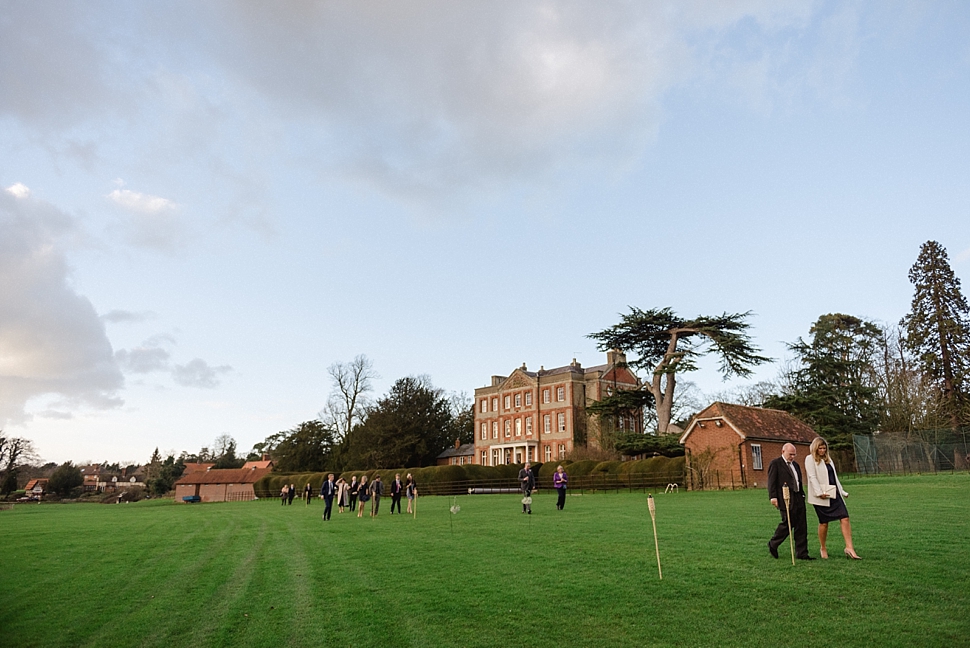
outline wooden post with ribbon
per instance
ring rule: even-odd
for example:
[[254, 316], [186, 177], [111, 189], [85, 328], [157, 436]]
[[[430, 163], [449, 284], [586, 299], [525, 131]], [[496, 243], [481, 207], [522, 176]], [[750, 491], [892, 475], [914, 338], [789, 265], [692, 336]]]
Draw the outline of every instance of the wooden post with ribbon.
[[659, 546], [655, 519], [656, 513], [655, 501], [652, 495], [648, 495], [648, 508], [651, 516], [655, 543], [655, 549], [657, 560], [659, 578], [662, 580], [662, 571], [659, 550]]
[[787, 484], [785, 484], [782, 489], [786, 510], [786, 519], [788, 527], [791, 552], [792, 565], [794, 566], [795, 560], [794, 539], [792, 533], [790, 515], [790, 490]]

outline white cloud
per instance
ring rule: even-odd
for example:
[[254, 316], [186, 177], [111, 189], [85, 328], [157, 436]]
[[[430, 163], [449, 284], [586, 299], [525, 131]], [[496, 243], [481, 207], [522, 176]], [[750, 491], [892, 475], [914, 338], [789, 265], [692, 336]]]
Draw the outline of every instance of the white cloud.
[[171, 200], [157, 196], [137, 192], [125, 189], [114, 189], [107, 197], [121, 207], [131, 212], [149, 215], [155, 215], [166, 211], [175, 209], [178, 206]]
[[112, 191], [106, 197], [126, 214], [120, 225], [122, 234], [129, 244], [164, 252], [172, 252], [184, 246], [188, 239], [188, 228], [180, 213], [178, 204], [171, 200], [162, 197], [119, 188]]
[[115, 393], [123, 387], [123, 379], [115, 361], [103, 324], [89, 300], [72, 289], [66, 259], [58, 244], [60, 238], [72, 233], [75, 225], [70, 217], [48, 204], [29, 197], [29, 189], [19, 197], [9, 190], [0, 193], [0, 343], [0, 427], [7, 422], [20, 422], [29, 418], [28, 402], [40, 398], [56, 399], [57, 410], [85, 405], [96, 408], [111, 408], [121, 404]]
[[205, 388], [216, 388], [219, 384], [219, 376], [231, 372], [233, 367], [227, 365], [212, 367], [202, 359], [196, 358], [185, 365], [176, 365], [172, 373], [173, 379], [181, 386]]
[[970, 260], [970, 247], [955, 255], [955, 261], [962, 263]]
[[8, 193], [15, 197], [19, 199], [27, 199], [30, 195], [30, 189], [21, 183], [18, 182], [11, 186], [5, 189]]

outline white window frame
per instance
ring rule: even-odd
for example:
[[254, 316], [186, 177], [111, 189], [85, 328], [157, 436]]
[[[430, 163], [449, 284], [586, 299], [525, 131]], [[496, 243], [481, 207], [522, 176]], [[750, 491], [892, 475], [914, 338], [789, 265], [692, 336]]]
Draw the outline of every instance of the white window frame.
[[495, 421], [492, 424], [492, 438], [494, 439], [498, 439], [499, 433], [498, 427], [498, 423], [499, 422]]
[[533, 421], [532, 416], [526, 417], [526, 436], [532, 436], [533, 432]]
[[481, 413], [487, 413], [488, 409], [488, 400], [486, 399], [482, 399], [481, 402], [480, 409]]
[[566, 452], [566, 448], [565, 444], [559, 444], [559, 459], [561, 460], [565, 459]]
[[488, 424], [486, 423], [482, 423], [481, 426], [481, 440], [487, 440], [488, 436]]
[[511, 437], [511, 421], [507, 419], [504, 426], [505, 435], [506, 439]]
[[525, 404], [527, 407], [532, 405], [532, 395], [531, 391], [525, 393]]
[[517, 408], [521, 407], [522, 400], [522, 396], [521, 393], [516, 393], [514, 399], [516, 409]]
[[495, 412], [499, 411], [499, 399], [495, 396], [492, 400], [492, 411]]
[[559, 432], [565, 432], [566, 428], [566, 420], [565, 413], [560, 412], [557, 416], [557, 428]]
[[518, 417], [515, 421], [515, 437], [522, 437], [522, 419]]
[[543, 430], [545, 434], [551, 433], [551, 415], [546, 414], [548, 415], [544, 415], [543, 422], [543, 426], [544, 426]]
[[509, 395], [505, 395], [504, 398], [504, 407], [506, 411], [510, 410], [511, 408], [511, 396]]
[[547, 462], [551, 461], [552, 455], [552, 447], [549, 445], [545, 445], [544, 449], [545, 461], [546, 462]]
[[565, 400], [565, 388], [563, 387], [558, 387], [557, 390], [556, 394], [557, 402], [564, 402]]
[[763, 470], [762, 448], [761, 444], [751, 444], [752, 456], [752, 468], [755, 470]]
[[550, 389], [546, 388], [548, 389], [543, 390], [543, 403], [550, 403], [551, 401], [551, 393]]
[[480, 454], [480, 461], [482, 466], [486, 465], [487, 459], [487, 452], [486, 450], [482, 450]]

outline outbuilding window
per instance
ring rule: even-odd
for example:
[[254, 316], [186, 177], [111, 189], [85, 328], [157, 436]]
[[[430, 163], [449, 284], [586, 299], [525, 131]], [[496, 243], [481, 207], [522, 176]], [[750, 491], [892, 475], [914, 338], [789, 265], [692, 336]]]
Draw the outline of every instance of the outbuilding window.
[[753, 470], [763, 470], [762, 453], [762, 448], [760, 444], [751, 444]]

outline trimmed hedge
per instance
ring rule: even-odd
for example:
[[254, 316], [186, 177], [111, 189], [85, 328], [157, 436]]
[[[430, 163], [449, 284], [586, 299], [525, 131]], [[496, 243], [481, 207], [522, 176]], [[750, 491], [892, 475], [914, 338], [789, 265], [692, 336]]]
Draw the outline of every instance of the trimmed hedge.
[[[557, 466], [563, 465], [572, 482], [578, 485], [589, 479], [592, 484], [608, 483], [623, 487], [639, 486], [654, 477], [654, 481], [684, 482], [686, 458], [658, 456], [649, 459], [625, 462], [617, 461], [598, 462], [593, 460], [549, 462], [535, 465], [539, 481], [545, 485], [550, 484]], [[489, 482], [508, 482], [508, 486], [513, 486], [522, 464], [512, 464], [492, 467], [471, 464], [462, 466], [452, 465], [405, 469], [368, 470], [346, 471], [338, 475], [349, 483], [353, 477], [367, 476], [370, 483], [379, 473], [389, 495], [389, 484], [393, 481], [395, 474], [400, 473], [404, 482], [408, 473], [412, 474], [420, 492], [424, 486], [426, 495], [442, 491], [457, 492], [474, 485], [485, 485]], [[278, 497], [283, 485], [294, 483], [299, 495], [308, 482], [316, 496], [328, 473], [305, 473], [297, 474], [271, 473], [258, 481], [254, 486], [258, 496]]]

